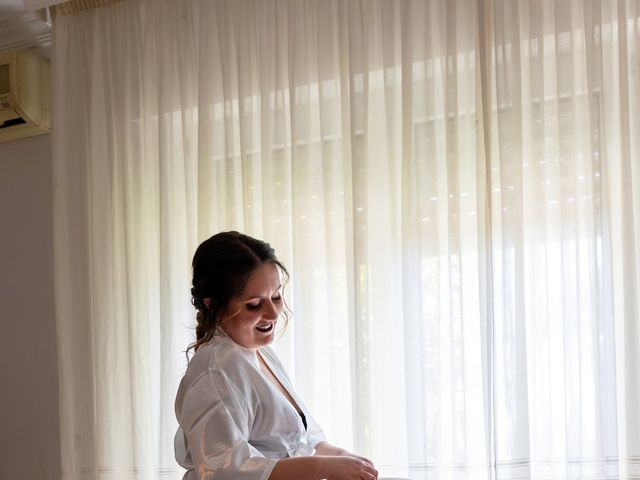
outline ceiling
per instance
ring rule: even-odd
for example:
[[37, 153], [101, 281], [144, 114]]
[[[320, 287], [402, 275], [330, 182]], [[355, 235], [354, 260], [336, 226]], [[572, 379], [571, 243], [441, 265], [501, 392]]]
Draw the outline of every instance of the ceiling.
[[47, 8], [32, 10], [27, 8], [22, 0], [0, 0], [0, 52], [17, 49], [33, 49], [50, 59], [51, 43], [51, 26]]

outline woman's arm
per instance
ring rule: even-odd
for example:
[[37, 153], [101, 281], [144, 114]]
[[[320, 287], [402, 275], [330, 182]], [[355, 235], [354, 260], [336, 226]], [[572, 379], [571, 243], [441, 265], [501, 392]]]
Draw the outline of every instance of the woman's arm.
[[269, 480], [298, 480], [303, 477], [306, 480], [377, 480], [377, 472], [372, 465], [368, 463], [363, 459], [351, 456], [335, 456], [313, 455], [315, 456], [286, 458], [278, 461], [272, 471]]
[[368, 458], [357, 455], [339, 447], [337, 447], [325, 441], [315, 444], [316, 455], [329, 456], [348, 456], [356, 458], [361, 460], [374, 467], [373, 462]]
[[323, 441], [315, 445], [316, 455], [331, 455], [336, 456], [349, 455], [348, 451], [341, 448], [335, 446], [325, 441]]

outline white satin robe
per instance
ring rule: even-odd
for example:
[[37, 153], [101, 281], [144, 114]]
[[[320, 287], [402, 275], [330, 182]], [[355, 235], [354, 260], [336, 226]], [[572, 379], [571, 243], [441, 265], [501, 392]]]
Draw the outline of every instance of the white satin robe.
[[279, 458], [314, 455], [314, 446], [325, 439], [324, 434], [293, 389], [290, 380], [275, 353], [270, 347], [259, 348], [259, 352], [275, 376], [293, 398], [306, 417], [308, 428], [304, 428], [300, 415], [284, 395], [262, 372], [255, 354], [224, 336], [216, 336], [211, 342], [200, 347], [191, 360], [177, 392], [175, 410], [179, 425], [174, 442], [176, 459], [187, 471], [182, 480], [267, 480]]

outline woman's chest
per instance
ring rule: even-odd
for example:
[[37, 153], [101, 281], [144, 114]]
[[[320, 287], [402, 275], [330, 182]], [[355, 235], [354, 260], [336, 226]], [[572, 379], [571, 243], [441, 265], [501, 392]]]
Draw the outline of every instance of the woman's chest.
[[255, 383], [254, 396], [250, 409], [251, 443], [265, 453], [292, 449], [302, 442], [306, 442], [306, 430], [296, 406], [295, 400], [273, 374], [269, 375], [262, 373], [260, 381]]

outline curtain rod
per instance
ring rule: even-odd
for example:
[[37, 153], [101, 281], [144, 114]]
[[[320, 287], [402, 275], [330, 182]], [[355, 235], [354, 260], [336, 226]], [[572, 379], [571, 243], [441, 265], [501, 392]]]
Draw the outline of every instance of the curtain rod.
[[120, 2], [125, 0], [68, 0], [51, 6], [51, 15], [53, 19], [58, 15], [69, 15], [88, 10], [98, 8], [103, 6]]

